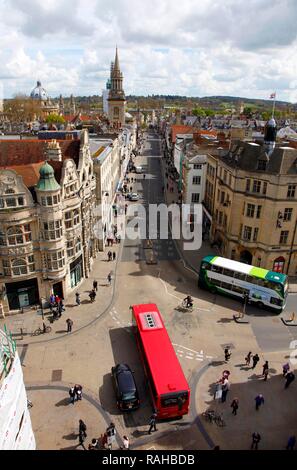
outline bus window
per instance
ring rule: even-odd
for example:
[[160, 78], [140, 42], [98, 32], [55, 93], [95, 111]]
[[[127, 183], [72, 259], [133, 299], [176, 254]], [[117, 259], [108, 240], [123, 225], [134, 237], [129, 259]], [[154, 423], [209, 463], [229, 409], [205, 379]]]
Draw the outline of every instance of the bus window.
[[232, 290], [236, 292], [241, 294], [242, 296], [244, 292], [244, 290], [239, 286], [233, 285], [233, 286]]
[[271, 297], [270, 302], [272, 304], [281, 306], [283, 302], [282, 299], [277, 298], [273, 297]]
[[257, 279], [252, 276], [246, 275], [246, 282], [252, 283], [253, 284], [257, 284]]
[[223, 273], [225, 275], [230, 277], [234, 277], [234, 271], [230, 270], [231, 269], [224, 268]]
[[162, 395], [161, 398], [161, 407], [167, 407], [178, 406], [179, 411], [181, 408], [182, 410], [183, 404], [187, 401], [188, 397], [187, 391], [183, 393], [175, 394]]
[[244, 281], [246, 280], [246, 274], [238, 272], [234, 272], [234, 278]]
[[206, 270], [210, 270], [211, 269], [211, 265], [209, 263], [205, 262], [204, 262], [201, 264], [201, 268]]
[[221, 283], [221, 287], [225, 289], [232, 290], [232, 285], [228, 283], [222, 281]]

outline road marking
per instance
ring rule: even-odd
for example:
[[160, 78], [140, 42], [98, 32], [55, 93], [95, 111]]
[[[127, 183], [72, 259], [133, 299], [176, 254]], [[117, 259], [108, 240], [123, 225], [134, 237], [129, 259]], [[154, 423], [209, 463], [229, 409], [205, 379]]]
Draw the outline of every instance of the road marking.
[[193, 357], [189, 356], [184, 356], [188, 359], [193, 359]]

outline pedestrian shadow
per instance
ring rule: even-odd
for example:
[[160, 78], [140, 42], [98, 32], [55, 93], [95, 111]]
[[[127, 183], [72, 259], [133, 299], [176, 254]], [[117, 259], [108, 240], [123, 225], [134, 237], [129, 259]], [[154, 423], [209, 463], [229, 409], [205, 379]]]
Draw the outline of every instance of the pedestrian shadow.
[[148, 435], [148, 429], [146, 430], [137, 430], [139, 429], [136, 430], [131, 433], [134, 438], [138, 438], [143, 436]]
[[229, 323], [234, 321], [234, 319], [232, 318], [224, 317], [226, 318], [221, 318], [221, 319], [216, 322], [218, 323]]
[[67, 435], [62, 436], [63, 439], [68, 440], [76, 440], [78, 438], [78, 434], [73, 432]]
[[59, 330], [54, 333], [59, 334], [67, 333], [67, 329], [63, 330]]
[[66, 450], [64, 451], [71, 450], [77, 450], [77, 448], [79, 445], [78, 443], [77, 445], [73, 445], [68, 447], [60, 448], [60, 450]]
[[248, 377], [248, 379], [252, 380], [259, 379], [265, 377], [261, 374], [258, 374], [254, 373], [254, 374]]
[[210, 366], [215, 366], [213, 367], [219, 366], [221, 366], [227, 363], [223, 360], [219, 361], [212, 361], [210, 364]]
[[79, 305], [75, 304], [66, 304], [65, 307], [70, 308], [76, 307]]
[[69, 398], [65, 398], [61, 400], [55, 404], [56, 407], [65, 406], [67, 406], [71, 404], [70, 401], [70, 399]]
[[90, 300], [85, 299], [81, 301], [81, 304], [89, 304], [90, 302]]

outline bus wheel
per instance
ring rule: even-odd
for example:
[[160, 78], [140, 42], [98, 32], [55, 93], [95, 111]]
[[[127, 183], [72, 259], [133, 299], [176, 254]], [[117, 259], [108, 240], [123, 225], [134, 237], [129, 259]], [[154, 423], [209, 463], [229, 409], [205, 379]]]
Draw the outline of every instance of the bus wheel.
[[257, 306], [260, 308], [263, 308], [264, 306], [263, 302], [257, 302]]

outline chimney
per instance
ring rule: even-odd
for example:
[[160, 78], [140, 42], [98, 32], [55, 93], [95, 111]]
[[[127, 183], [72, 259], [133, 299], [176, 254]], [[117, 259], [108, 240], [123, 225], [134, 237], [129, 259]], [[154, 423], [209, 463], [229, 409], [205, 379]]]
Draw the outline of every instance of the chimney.
[[62, 154], [60, 146], [58, 142], [54, 139], [52, 141], [47, 144], [46, 153], [46, 158], [47, 160], [58, 161], [62, 161]]

